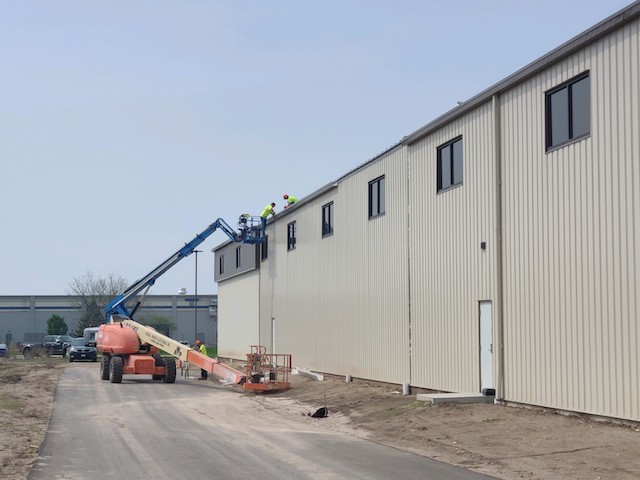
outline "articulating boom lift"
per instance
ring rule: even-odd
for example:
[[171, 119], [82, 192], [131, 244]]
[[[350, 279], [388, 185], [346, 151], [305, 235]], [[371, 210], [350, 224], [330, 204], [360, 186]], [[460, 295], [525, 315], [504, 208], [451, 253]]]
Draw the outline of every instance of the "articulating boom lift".
[[[269, 387], [251, 388], [252, 380], [247, 380], [247, 375], [198, 352], [193, 349], [159, 333], [153, 329], [133, 321], [133, 316], [150, 288], [159, 277], [181, 260], [191, 254], [209, 236], [220, 228], [232, 241], [252, 244], [265, 242], [265, 234], [260, 217], [252, 217], [245, 214], [240, 216], [237, 233], [221, 217], [211, 224], [202, 232], [144, 277], [135, 282], [112, 300], [104, 309], [105, 315], [109, 323], [100, 325], [96, 337], [96, 347], [103, 354], [100, 372], [101, 378], [116, 383], [121, 383], [123, 374], [151, 374], [154, 380], [162, 380], [166, 383], [174, 383], [176, 378], [176, 363], [174, 358], [164, 358], [159, 354], [160, 349], [183, 361], [187, 361], [234, 384], [243, 384], [244, 390], [273, 390], [289, 388], [288, 371], [286, 372], [286, 382], [262, 376], [259, 382]], [[127, 308], [126, 303], [143, 290], [146, 289], [131, 311]]]

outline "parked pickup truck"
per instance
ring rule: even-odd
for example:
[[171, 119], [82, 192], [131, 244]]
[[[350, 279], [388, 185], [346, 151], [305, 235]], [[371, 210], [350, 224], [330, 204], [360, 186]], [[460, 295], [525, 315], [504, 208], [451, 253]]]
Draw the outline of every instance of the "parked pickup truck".
[[59, 355], [66, 356], [67, 350], [73, 339], [73, 337], [66, 335], [46, 335], [41, 343], [22, 343], [21, 348], [23, 355], [27, 358], [43, 353], [47, 355]]

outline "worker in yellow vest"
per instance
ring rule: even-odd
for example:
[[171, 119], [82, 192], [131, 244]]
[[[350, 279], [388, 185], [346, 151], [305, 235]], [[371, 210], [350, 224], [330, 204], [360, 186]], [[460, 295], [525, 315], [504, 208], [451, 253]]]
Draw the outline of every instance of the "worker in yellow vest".
[[[200, 353], [206, 356], [208, 356], [206, 348], [204, 344], [203, 345], [199, 339], [195, 341], [196, 347], [196, 348], [199, 352]], [[208, 372], [205, 369], [201, 369], [201, 376], [198, 380], [207, 380], [208, 376]]]
[[266, 226], [267, 219], [269, 215], [275, 216], [275, 211], [274, 209], [276, 205], [275, 203], [271, 203], [265, 207], [261, 214], [262, 227], [265, 228]]
[[295, 197], [287, 194], [283, 194], [283, 199], [287, 201], [287, 205], [284, 207], [285, 209], [298, 201], [298, 198]]

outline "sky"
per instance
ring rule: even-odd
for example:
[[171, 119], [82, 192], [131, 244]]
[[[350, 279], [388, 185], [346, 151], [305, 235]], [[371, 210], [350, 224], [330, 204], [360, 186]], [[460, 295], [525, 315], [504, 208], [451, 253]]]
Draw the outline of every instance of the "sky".
[[[301, 198], [330, 183], [443, 114], [630, 4], [631, 0], [326, 0], [313, 2], [300, 0], [95, 0], [19, 1], [0, 3], [0, 295], [66, 295], [73, 280], [90, 272], [99, 278], [112, 274], [131, 283], [147, 274], [219, 217], [235, 226], [240, 213], [258, 214], [273, 200], [281, 212], [284, 192]], [[175, 294], [182, 287], [192, 294], [195, 282], [195, 255], [190, 255], [158, 279], [150, 294]], [[216, 293], [212, 249], [228, 239], [218, 231], [198, 248], [198, 293]]]

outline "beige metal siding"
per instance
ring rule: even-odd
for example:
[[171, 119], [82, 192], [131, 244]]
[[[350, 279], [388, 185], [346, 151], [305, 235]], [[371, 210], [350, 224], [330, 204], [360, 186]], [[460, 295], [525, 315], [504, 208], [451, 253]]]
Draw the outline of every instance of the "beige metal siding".
[[[271, 318], [275, 319], [277, 353], [293, 353], [293, 364], [332, 373], [398, 383], [409, 382], [408, 278], [407, 265], [406, 165], [403, 150], [399, 150], [342, 180], [338, 187], [287, 215], [279, 218], [269, 228], [269, 260], [262, 263], [261, 288], [261, 341], [270, 346]], [[368, 182], [385, 174], [385, 214], [368, 220]], [[334, 201], [334, 234], [323, 239], [321, 225], [322, 205]], [[287, 252], [287, 224], [293, 221], [297, 223], [297, 242], [295, 250]]]
[[[640, 260], [636, 252], [640, 236], [640, 151], [639, 22], [635, 21], [504, 95], [501, 102], [504, 191], [504, 257], [505, 395], [508, 400], [623, 418], [640, 419], [638, 396], [640, 373], [638, 314]], [[547, 154], [544, 149], [544, 92], [586, 70], [590, 70], [591, 98], [591, 136]]]
[[[496, 274], [495, 171], [491, 104], [487, 103], [469, 114], [432, 134], [410, 147], [409, 175], [410, 241], [409, 259], [411, 276], [412, 385], [448, 391], [476, 392], [480, 390], [479, 338], [479, 300], [496, 300]], [[437, 194], [437, 147], [462, 134], [463, 150], [463, 184]], [[481, 242], [486, 242], [486, 250], [481, 250]]]
[[258, 344], [259, 336], [259, 274], [258, 269], [221, 282], [218, 288], [218, 356], [226, 358], [246, 359], [246, 355], [249, 351], [249, 346]]

